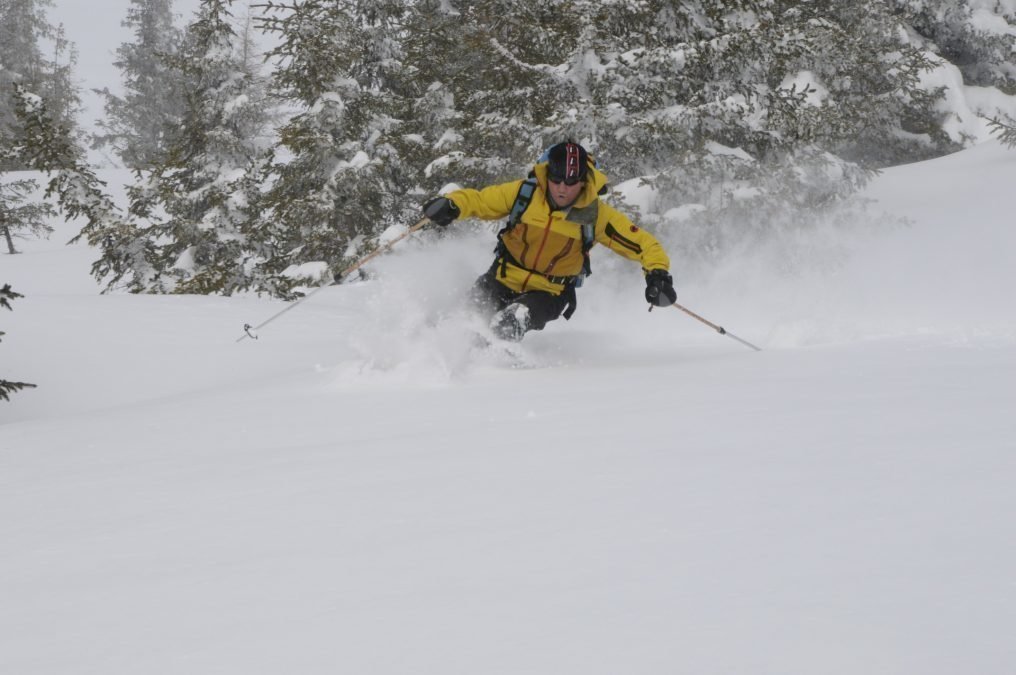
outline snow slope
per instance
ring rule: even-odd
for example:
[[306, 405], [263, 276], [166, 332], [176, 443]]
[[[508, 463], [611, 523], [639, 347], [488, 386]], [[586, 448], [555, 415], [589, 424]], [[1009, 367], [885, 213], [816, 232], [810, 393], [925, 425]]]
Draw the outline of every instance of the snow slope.
[[87, 275], [91, 251], [62, 244], [73, 228], [0, 259], [0, 278], [26, 296], [1, 316], [0, 373], [40, 384], [0, 407], [0, 672], [26, 674], [297, 673], [639, 673], [1004, 675], [1016, 668], [1016, 420], [1016, 319], [1012, 307], [1016, 154], [991, 142], [950, 157], [887, 171], [868, 192], [882, 207], [912, 220], [908, 227], [820, 230], [749, 252], [703, 278], [678, 278], [679, 301], [765, 350], [756, 354], [676, 311], [645, 311], [637, 267], [599, 256], [575, 317], [525, 339], [522, 369], [497, 354], [471, 354], [457, 299], [488, 260], [490, 232], [410, 241], [374, 266], [376, 280], [326, 289], [262, 330], [259, 339], [236, 342], [244, 322], [259, 323], [285, 305], [257, 298], [99, 296]]

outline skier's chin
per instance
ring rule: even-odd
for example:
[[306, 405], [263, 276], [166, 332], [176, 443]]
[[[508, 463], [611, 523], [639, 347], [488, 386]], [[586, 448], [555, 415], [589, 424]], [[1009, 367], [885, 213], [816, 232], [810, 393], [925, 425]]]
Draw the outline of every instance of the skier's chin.
[[554, 208], [554, 210], [563, 210], [568, 208], [578, 199], [576, 198], [571, 200], [566, 203], [562, 203], [563, 200], [560, 201], [551, 194], [549, 195], [551, 204]]

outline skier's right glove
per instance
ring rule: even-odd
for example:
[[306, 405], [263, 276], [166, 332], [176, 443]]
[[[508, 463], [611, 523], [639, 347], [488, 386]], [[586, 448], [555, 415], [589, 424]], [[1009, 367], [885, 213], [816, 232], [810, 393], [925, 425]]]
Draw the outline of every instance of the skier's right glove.
[[646, 275], [646, 279], [647, 287], [645, 291], [645, 298], [652, 306], [665, 307], [672, 305], [676, 302], [677, 298], [676, 292], [674, 288], [672, 276], [665, 270], [661, 269], [655, 269], [650, 271]]
[[445, 227], [460, 216], [459, 208], [449, 199], [445, 197], [435, 197], [424, 204], [423, 209], [423, 214], [434, 223]]

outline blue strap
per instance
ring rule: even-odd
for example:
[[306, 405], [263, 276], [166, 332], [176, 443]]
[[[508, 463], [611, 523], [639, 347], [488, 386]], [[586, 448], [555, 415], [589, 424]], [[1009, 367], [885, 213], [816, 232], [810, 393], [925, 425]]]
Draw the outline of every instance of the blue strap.
[[508, 226], [509, 230], [518, 222], [522, 215], [528, 207], [531, 201], [537, 185], [537, 181], [535, 177], [531, 177], [523, 181], [509, 215]]

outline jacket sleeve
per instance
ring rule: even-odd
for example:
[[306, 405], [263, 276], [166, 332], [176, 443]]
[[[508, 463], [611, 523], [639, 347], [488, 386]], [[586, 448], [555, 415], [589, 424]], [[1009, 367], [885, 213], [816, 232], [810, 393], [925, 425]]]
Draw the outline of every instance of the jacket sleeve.
[[451, 192], [445, 196], [452, 200], [460, 211], [460, 218], [466, 218], [473, 217], [486, 220], [500, 219], [509, 215], [523, 180], [516, 181], [490, 186], [480, 190], [470, 189], [462, 189]]
[[639, 261], [646, 272], [655, 269], [669, 270], [669, 257], [658, 240], [648, 232], [634, 225], [630, 219], [619, 211], [601, 201], [595, 235], [597, 241], [616, 253], [629, 259]]

